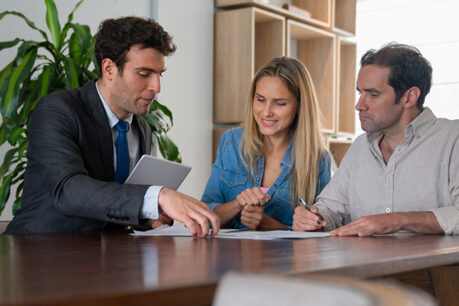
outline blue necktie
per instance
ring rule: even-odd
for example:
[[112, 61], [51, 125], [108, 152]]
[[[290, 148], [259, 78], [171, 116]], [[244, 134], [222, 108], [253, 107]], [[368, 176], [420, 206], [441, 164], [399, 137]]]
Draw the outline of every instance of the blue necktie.
[[115, 181], [121, 184], [123, 184], [129, 175], [130, 163], [128, 144], [127, 137], [127, 132], [129, 128], [129, 123], [125, 121], [120, 120], [115, 126], [118, 132], [118, 136], [117, 136], [115, 144], [116, 150], [116, 156], [117, 162], [116, 166]]

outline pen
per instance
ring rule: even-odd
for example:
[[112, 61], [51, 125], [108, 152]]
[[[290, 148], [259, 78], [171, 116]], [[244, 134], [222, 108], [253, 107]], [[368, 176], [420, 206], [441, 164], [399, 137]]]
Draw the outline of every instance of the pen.
[[299, 198], [298, 201], [301, 205], [309, 211], [311, 211], [310, 206], [301, 198]]
[[[313, 213], [311, 210], [310, 206], [301, 198], [299, 198], [298, 201], [302, 206], [310, 212], [314, 214], [315, 214], [317, 213]], [[320, 225], [320, 222], [319, 221], [315, 221], [318, 222], [316, 223]]]

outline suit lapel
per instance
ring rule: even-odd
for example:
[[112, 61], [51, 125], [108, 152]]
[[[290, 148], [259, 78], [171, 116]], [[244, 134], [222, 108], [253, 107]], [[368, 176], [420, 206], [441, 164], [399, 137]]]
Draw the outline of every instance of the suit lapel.
[[113, 155], [114, 157], [113, 146], [112, 133], [105, 110], [95, 87], [95, 80], [92, 80], [85, 85], [82, 89], [84, 103], [86, 103], [88, 111], [88, 115], [92, 117], [92, 120], [97, 128], [95, 129], [94, 134], [99, 140], [100, 157], [102, 155], [103, 165], [106, 172], [105, 177], [107, 181], [113, 180], [114, 176], [114, 164]]
[[139, 122], [139, 120], [137, 116], [135, 114], [133, 117], [133, 122], [135, 125], [139, 133], [139, 149], [140, 157], [145, 154], [149, 154], [151, 152], [147, 152], [146, 149], [145, 139], [146, 139], [145, 135], [145, 131], [143, 127]]

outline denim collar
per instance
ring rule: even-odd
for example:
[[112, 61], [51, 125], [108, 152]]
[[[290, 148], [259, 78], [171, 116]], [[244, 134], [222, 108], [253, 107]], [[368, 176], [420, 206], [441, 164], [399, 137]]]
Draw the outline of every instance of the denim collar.
[[[293, 156], [293, 147], [294, 147], [292, 139], [291, 139], [287, 148], [283, 155], [283, 156], [279, 165], [282, 170], [289, 169], [291, 168]], [[262, 154], [258, 160], [258, 169], [259, 169], [263, 168], [264, 162], [264, 157]]]

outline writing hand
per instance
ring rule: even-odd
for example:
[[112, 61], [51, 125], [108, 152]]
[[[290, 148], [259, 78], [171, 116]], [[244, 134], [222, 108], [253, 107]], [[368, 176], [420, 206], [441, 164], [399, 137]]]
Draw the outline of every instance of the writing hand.
[[297, 206], [295, 210], [293, 217], [293, 224], [292, 229], [296, 231], [312, 231], [322, 229], [327, 224], [321, 217], [316, 206], [311, 206], [311, 210], [309, 212], [304, 206]]

